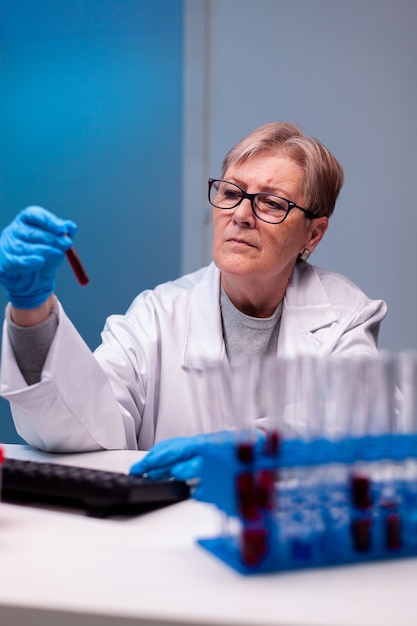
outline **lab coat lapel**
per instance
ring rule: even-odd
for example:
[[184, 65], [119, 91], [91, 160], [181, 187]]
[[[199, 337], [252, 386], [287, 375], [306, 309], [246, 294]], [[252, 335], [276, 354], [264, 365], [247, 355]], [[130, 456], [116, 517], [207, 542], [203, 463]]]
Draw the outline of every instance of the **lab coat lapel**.
[[212, 262], [192, 290], [188, 306], [186, 327], [184, 341], [182, 365], [187, 368], [200, 368], [202, 364], [202, 359], [209, 361], [218, 361], [226, 358], [225, 347], [223, 337], [221, 317], [219, 302], [220, 286], [220, 273], [217, 267]]
[[296, 265], [286, 291], [284, 299], [277, 352], [279, 356], [293, 356], [297, 354], [320, 354], [325, 348], [323, 341], [319, 339], [315, 331], [330, 325], [336, 321], [337, 317], [332, 305], [322, 285], [314, 266], [303, 262]]

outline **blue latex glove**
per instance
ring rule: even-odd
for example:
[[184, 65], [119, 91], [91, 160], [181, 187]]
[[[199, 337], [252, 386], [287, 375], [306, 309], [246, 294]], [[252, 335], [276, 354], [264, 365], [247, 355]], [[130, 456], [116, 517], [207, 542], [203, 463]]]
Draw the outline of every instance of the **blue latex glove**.
[[[157, 443], [142, 460], [132, 466], [129, 474], [138, 475], [146, 475], [152, 479], [161, 479], [174, 478], [178, 480], [191, 480], [201, 477], [202, 461], [202, 453], [208, 447], [218, 443], [235, 445], [237, 441], [237, 434], [230, 431], [219, 432], [186, 437], [170, 438]], [[264, 441], [265, 437], [261, 432], [257, 431], [257, 441]]]
[[55, 272], [61, 264], [67, 251], [73, 244], [72, 238], [77, 230], [76, 224], [69, 220], [62, 220], [43, 208], [35, 206], [30, 206], [19, 213], [12, 223], [1, 232], [0, 239], [0, 282], [5, 286], [10, 302], [16, 307], [22, 309], [32, 309], [41, 305], [55, 289]]
[[201, 453], [204, 447], [208, 445], [214, 439], [212, 434], [187, 437], [179, 437], [167, 439], [159, 442], [154, 446], [142, 460], [132, 466], [130, 470], [130, 474], [137, 475], [146, 475], [150, 478], [156, 479], [175, 478], [179, 480], [190, 480], [199, 477], [201, 472]]

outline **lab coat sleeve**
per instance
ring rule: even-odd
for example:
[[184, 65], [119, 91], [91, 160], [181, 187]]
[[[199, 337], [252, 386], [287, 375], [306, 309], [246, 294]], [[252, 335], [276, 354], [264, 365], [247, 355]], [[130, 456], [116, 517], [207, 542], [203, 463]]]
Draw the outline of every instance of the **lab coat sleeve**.
[[103, 449], [115, 449], [138, 448], [132, 416], [118, 403], [106, 374], [60, 306], [58, 328], [47, 357], [40, 382], [33, 385], [27, 385], [17, 365], [7, 332], [7, 322], [4, 323], [0, 392], [10, 403], [16, 428], [20, 436], [31, 445], [46, 451], [62, 452], [87, 451]]

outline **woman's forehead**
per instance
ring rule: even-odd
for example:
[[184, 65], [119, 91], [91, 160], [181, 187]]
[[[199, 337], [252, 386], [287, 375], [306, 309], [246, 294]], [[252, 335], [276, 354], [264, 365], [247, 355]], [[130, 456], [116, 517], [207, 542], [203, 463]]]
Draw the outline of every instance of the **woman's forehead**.
[[256, 186], [258, 191], [268, 191], [275, 192], [287, 190], [292, 193], [298, 193], [302, 192], [303, 182], [303, 170], [296, 162], [285, 154], [268, 152], [252, 156], [239, 163], [231, 163], [224, 174], [224, 178], [245, 187], [249, 186]]

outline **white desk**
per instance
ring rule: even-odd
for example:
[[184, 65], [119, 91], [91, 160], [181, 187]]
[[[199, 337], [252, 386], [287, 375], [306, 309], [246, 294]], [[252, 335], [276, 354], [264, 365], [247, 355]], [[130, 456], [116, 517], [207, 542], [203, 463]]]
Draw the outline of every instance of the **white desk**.
[[[174, 626], [191, 624], [201, 626], [417, 626], [417, 559], [264, 576], [242, 577], [196, 545], [196, 538], [218, 534], [219, 515], [213, 507], [191, 500], [135, 518], [98, 520], [76, 513], [0, 503], [0, 625], [6, 626]], [[142, 453], [121, 451], [68, 455], [43, 455], [22, 446], [6, 446], [7, 455], [22, 458], [36, 458], [124, 472]]]

